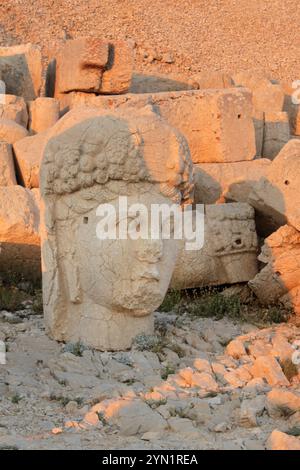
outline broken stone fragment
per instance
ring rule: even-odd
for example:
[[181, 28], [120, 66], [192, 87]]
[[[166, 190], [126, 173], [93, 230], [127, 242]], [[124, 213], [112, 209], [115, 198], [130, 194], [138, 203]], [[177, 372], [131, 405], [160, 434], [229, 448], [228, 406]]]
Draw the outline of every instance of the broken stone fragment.
[[272, 160], [276, 157], [284, 146], [290, 139], [290, 128], [289, 121], [287, 113], [283, 112], [266, 112], [264, 115], [264, 133], [262, 155], [264, 158], [268, 158]]
[[15, 122], [26, 128], [28, 123], [28, 115], [26, 103], [23, 97], [12, 95], [6, 94], [4, 98], [4, 102], [0, 102], [0, 119], [7, 119]]
[[17, 184], [16, 180], [14, 164], [13, 158], [12, 149], [10, 144], [4, 142], [0, 142], [0, 186], [9, 186]]
[[255, 132], [256, 148], [256, 156], [260, 158], [263, 154], [264, 133], [265, 119], [265, 114], [263, 111], [255, 110], [253, 112], [253, 120]]
[[130, 42], [122, 41], [109, 42], [101, 39], [84, 37], [66, 41], [59, 53], [56, 59], [56, 70], [54, 75], [53, 67], [49, 68], [48, 84], [47, 89], [53, 89], [51, 81], [55, 80], [55, 97], [60, 99], [62, 94], [78, 91], [89, 93], [95, 93], [114, 94], [125, 93], [129, 90], [131, 82], [133, 69], [133, 46]]
[[127, 93], [129, 90], [131, 85], [133, 69], [133, 46], [132, 42], [126, 41], [115, 41], [110, 43], [109, 44], [109, 54], [108, 65], [105, 69], [102, 77], [100, 93], [111, 95], [112, 94], [118, 94]]
[[62, 93], [67, 93], [75, 90], [87, 92], [99, 92], [100, 90], [103, 71], [108, 61], [109, 48], [108, 43], [96, 38], [79, 38], [72, 40], [66, 40], [56, 59], [56, 68], [55, 97]]
[[289, 435], [276, 429], [275, 429], [270, 436], [267, 441], [266, 444], [268, 450], [276, 450], [295, 451], [300, 450], [300, 438]]
[[227, 345], [226, 350], [226, 354], [236, 359], [238, 359], [243, 356], [247, 355], [245, 347], [242, 341], [238, 339], [232, 341]]
[[254, 378], [260, 377], [261, 378], [265, 378], [268, 383], [272, 386], [276, 386], [279, 385], [284, 386], [288, 386], [289, 382], [283, 372], [278, 362], [274, 357], [270, 356], [259, 356], [255, 361], [252, 368], [251, 367], [251, 372]]
[[[204, 243], [190, 250], [186, 245], [186, 239], [178, 240], [179, 254], [172, 277], [170, 287], [180, 289], [213, 285], [232, 284], [249, 280], [257, 273], [257, 237], [255, 228], [254, 213], [253, 209], [247, 204], [220, 204], [205, 206], [204, 225]], [[195, 231], [199, 234], [202, 227], [198, 227]]]
[[5, 142], [9, 144], [13, 144], [19, 140], [27, 136], [28, 135], [28, 131], [22, 126], [14, 121], [7, 119], [0, 119], [0, 141]]
[[267, 398], [266, 406], [270, 417], [275, 418], [282, 417], [280, 416], [286, 417], [300, 411], [300, 397], [299, 393], [291, 391], [275, 388], [268, 393]]
[[[295, 228], [288, 225], [284, 225], [266, 239], [258, 259], [266, 265], [261, 270], [253, 279], [249, 281], [249, 286], [264, 305], [268, 305], [280, 302], [282, 305], [298, 314], [300, 313], [300, 270], [299, 266], [300, 260], [300, 234]], [[276, 347], [280, 349], [277, 354], [283, 356], [282, 347], [278, 342], [274, 346], [276, 354]], [[291, 346], [287, 344], [285, 349], [287, 353], [291, 352]]]
[[40, 248], [39, 225], [39, 208], [37, 207], [35, 198], [31, 191], [20, 186], [0, 187], [0, 243], [1, 247], [0, 256], [0, 270], [5, 273], [12, 272], [20, 273], [29, 278], [40, 278]]
[[34, 134], [43, 132], [51, 127], [58, 121], [59, 117], [59, 101], [53, 98], [41, 97], [35, 100], [28, 103], [29, 111], [29, 131]]
[[6, 88], [6, 93], [9, 94], [23, 97], [25, 101], [33, 100], [39, 96], [42, 83], [42, 64], [40, 48], [36, 45], [28, 44], [9, 47], [0, 47], [0, 80], [4, 81]]
[[186, 136], [190, 150], [193, 163], [208, 163], [215, 162], [220, 163], [246, 161], [253, 160], [256, 154], [255, 134], [252, 116], [252, 105], [250, 92], [244, 89], [232, 88], [213, 90], [195, 90], [142, 94], [127, 94], [123, 96], [97, 96], [85, 93], [69, 93], [63, 97], [62, 105], [66, 110], [85, 105], [110, 110], [119, 109], [124, 107], [132, 109], [132, 107], [141, 108], [149, 104], [153, 106], [154, 110]]
[[134, 399], [115, 399], [110, 400], [106, 400], [92, 407], [90, 412], [95, 413], [109, 424], [118, 426], [121, 434], [125, 436], [133, 436], [139, 434], [141, 435], [147, 432], [157, 432], [165, 430], [168, 426], [167, 423], [160, 414], [153, 410], [145, 403], [140, 400]]
[[291, 83], [282, 82], [282, 86], [285, 94], [284, 106], [283, 111], [287, 112], [289, 117], [290, 126], [291, 134], [296, 136], [300, 136], [300, 105], [298, 101], [299, 99], [299, 91], [293, 87]]
[[300, 173], [299, 169], [300, 155], [300, 140], [292, 139], [284, 146], [280, 152], [266, 169], [266, 173], [258, 181], [248, 182], [240, 181], [231, 185], [226, 195], [226, 199], [230, 201], [240, 201], [247, 202], [255, 208], [257, 216], [256, 221], [260, 233], [268, 235], [285, 223], [288, 223], [300, 231], [300, 206], [299, 189]]
[[39, 176], [40, 166], [43, 154], [44, 147], [47, 140], [48, 132], [45, 131], [33, 136], [28, 136], [16, 142], [13, 147], [15, 157], [18, 179], [22, 185], [28, 188], [39, 188]]
[[265, 112], [269, 111], [273, 112], [277, 112], [283, 111], [284, 101], [284, 92], [280, 84], [274, 84], [262, 74], [257, 74], [250, 71], [243, 71], [233, 75], [233, 80], [236, 86], [242, 86], [251, 90], [253, 97], [253, 105], [255, 110]]
[[239, 425], [246, 428], [257, 427], [258, 423], [257, 418], [263, 414], [265, 407], [265, 400], [266, 402], [265, 396], [257, 396], [256, 398], [243, 400], [240, 411], [239, 421]]
[[242, 190], [236, 196], [240, 202], [247, 202], [247, 194], [251, 191], [253, 184], [266, 174], [268, 168], [271, 164], [270, 159], [261, 159], [240, 162], [222, 163], [200, 163], [194, 165], [195, 195], [195, 203], [209, 204], [225, 202], [225, 199], [228, 192], [230, 193], [232, 185], [235, 189], [235, 194], [239, 184]]
[[192, 84], [194, 88], [199, 89], [215, 89], [230, 88], [234, 86], [234, 83], [231, 77], [227, 74], [222, 72], [209, 70], [195, 75], [190, 78], [189, 82]]

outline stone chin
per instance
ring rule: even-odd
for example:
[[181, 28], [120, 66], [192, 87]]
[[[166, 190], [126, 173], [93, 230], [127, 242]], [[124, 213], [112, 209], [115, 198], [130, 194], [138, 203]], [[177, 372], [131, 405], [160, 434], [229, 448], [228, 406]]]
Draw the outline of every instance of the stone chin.
[[115, 291], [112, 308], [118, 311], [125, 311], [129, 316], [140, 317], [148, 315], [161, 305], [164, 299], [167, 287], [162, 286], [160, 281], [155, 279], [148, 280], [142, 279], [136, 279], [129, 288], [122, 289], [122, 293]]

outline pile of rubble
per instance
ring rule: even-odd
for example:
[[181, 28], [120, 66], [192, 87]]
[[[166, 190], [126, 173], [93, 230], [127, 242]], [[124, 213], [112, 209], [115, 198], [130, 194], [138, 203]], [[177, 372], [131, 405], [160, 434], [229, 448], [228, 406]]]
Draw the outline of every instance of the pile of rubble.
[[259, 236], [265, 239], [259, 259], [266, 266], [252, 279], [249, 284], [261, 301], [267, 304], [279, 301], [298, 312], [300, 308], [299, 291], [299, 223], [298, 160], [300, 156], [300, 116], [299, 105], [294, 103], [293, 94], [295, 90], [285, 84], [269, 80], [263, 76], [242, 72], [230, 77], [222, 73], [203, 74], [186, 83], [184, 89], [164, 92], [165, 81], [157, 79], [155, 93], [146, 79], [135, 91], [132, 84], [133, 70], [133, 44], [123, 41], [109, 42], [96, 39], [82, 38], [66, 41], [57, 55], [48, 65], [44, 84], [40, 50], [36, 45], [25, 45], [0, 48], [0, 77], [6, 86], [6, 95], [1, 95], [0, 114], [0, 213], [1, 272], [18, 271], [27, 276], [40, 277], [39, 220], [39, 170], [44, 148], [51, 135], [52, 126], [69, 110], [87, 106], [103, 110], [142, 109], [148, 106], [181, 132], [187, 140], [194, 165], [195, 203], [247, 202], [255, 209], [256, 229]]
[[[194, 203], [206, 204], [206, 220], [210, 236], [206, 239], [203, 251], [189, 254], [182, 252], [170, 283], [176, 289], [245, 282], [263, 305], [278, 304], [300, 314], [300, 214], [299, 209], [300, 109], [293, 99], [294, 89], [261, 76], [243, 72], [230, 77], [220, 73], [195, 77], [179, 87], [164, 92], [166, 82], [158, 78], [150, 88], [147, 79], [133, 87], [133, 45], [128, 42], [83, 38], [66, 41], [57, 55], [48, 65], [44, 84], [40, 50], [37, 46], [29, 45], [0, 49], [0, 78], [6, 86], [6, 94], [0, 94], [0, 273], [19, 272], [27, 279], [40, 278], [40, 168], [45, 148], [50, 139], [81, 122], [83, 116], [97, 116], [98, 111], [118, 111], [132, 119], [133, 112], [148, 110], [147, 120], [159, 132], [155, 149], [159, 153], [162, 131], [171, 128], [170, 136], [178, 138], [175, 154], [178, 150], [181, 133], [188, 145], [193, 167]], [[299, 449], [300, 409], [299, 382], [299, 328], [289, 324], [258, 330], [252, 325], [245, 325], [227, 320], [191, 319], [188, 315], [156, 314], [157, 325], [164, 324], [164, 335], [138, 337], [131, 351], [114, 353], [92, 350], [79, 343], [62, 345], [47, 338], [41, 317], [33, 313], [30, 304], [20, 313], [0, 312], [0, 340], [8, 345], [7, 359], [10, 368], [0, 369], [0, 447], [77, 447], [104, 448], [136, 445], [153, 448]], [[70, 269], [70, 291], [75, 313], [79, 303], [72, 269]], [[69, 161], [56, 162], [53, 148], [50, 163], [59, 167], [60, 185], [65, 183], [63, 172]], [[77, 317], [71, 315], [72, 327], [76, 330]], [[67, 163], [61, 170], [59, 163]], [[148, 295], [149, 304], [154, 296]]]
[[42, 317], [33, 313], [31, 304], [27, 304], [21, 311], [15, 313], [13, 321], [7, 312], [0, 313], [0, 337], [7, 344], [6, 360], [10, 367], [0, 367], [0, 448], [45, 449], [117, 449], [230, 449], [234, 450], [299, 449], [300, 417], [299, 370], [300, 342], [299, 328], [285, 324], [258, 329], [253, 325], [225, 319], [217, 321], [211, 318], [192, 318], [186, 314], [179, 316], [173, 312], [156, 314], [156, 336], [139, 336], [131, 351], [111, 353], [87, 349], [81, 344], [60, 344], [45, 335]]

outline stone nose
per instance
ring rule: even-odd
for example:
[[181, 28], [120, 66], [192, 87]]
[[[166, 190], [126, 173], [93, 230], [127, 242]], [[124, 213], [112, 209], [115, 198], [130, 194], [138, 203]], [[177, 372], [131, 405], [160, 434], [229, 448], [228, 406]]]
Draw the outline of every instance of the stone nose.
[[163, 244], [162, 240], [158, 240], [150, 239], [148, 240], [141, 240], [138, 247], [137, 248], [137, 256], [140, 261], [145, 261], [151, 263], [155, 263], [159, 261], [162, 257], [163, 253]]

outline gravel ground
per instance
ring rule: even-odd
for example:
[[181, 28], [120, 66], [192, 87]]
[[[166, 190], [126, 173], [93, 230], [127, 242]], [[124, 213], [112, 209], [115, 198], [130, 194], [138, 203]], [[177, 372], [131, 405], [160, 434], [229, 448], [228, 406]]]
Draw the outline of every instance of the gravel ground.
[[191, 318], [185, 314], [179, 316], [173, 312], [156, 314], [156, 336], [140, 337], [131, 351], [112, 353], [89, 350], [80, 345], [58, 343], [46, 337], [42, 316], [33, 312], [30, 303], [25, 309], [12, 313], [0, 310], [0, 340], [6, 344], [6, 364], [0, 364], [0, 449], [250, 449], [274, 448], [279, 444], [282, 448], [282, 435], [293, 449], [300, 446], [300, 424], [299, 399], [300, 372], [285, 361], [294, 351], [292, 344], [300, 343], [300, 329], [290, 324], [273, 325], [264, 329], [258, 329], [253, 325], [224, 318], [218, 321], [212, 318]]
[[153, 73], [180, 74], [187, 77], [204, 70], [221, 70], [230, 73], [246, 69], [263, 71], [273, 78], [290, 81], [300, 78], [299, 50], [300, 42], [300, 11], [297, 0], [256, 0], [252, 3], [247, 0], [218, 0], [211, 2], [200, 0], [121, 0], [54, 0], [8, 0], [0, 3], [0, 45], [10, 45], [30, 41], [42, 45], [45, 56], [51, 56], [61, 41], [67, 36], [94, 35], [109, 39], [123, 38], [132, 39], [136, 45], [136, 67], [138, 71]]

